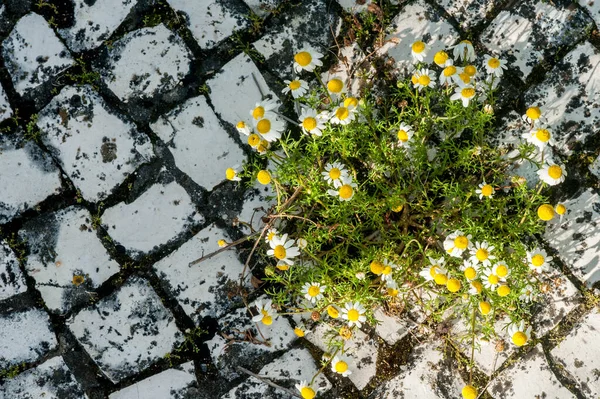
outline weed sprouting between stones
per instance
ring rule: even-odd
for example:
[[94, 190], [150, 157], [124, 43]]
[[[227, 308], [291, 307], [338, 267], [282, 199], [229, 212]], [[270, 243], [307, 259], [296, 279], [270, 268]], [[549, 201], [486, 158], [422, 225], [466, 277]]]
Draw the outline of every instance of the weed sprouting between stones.
[[[467, 344], [474, 349], [476, 337], [495, 338], [494, 322], [508, 316], [510, 320], [503, 329], [514, 346], [520, 347], [532, 343], [530, 320], [531, 304], [543, 289], [541, 277], [553, 259], [535, 244], [535, 235], [544, 231], [545, 222], [565, 213], [564, 204], [548, 205], [544, 191], [565, 180], [565, 168], [544, 157], [544, 150], [555, 143], [540, 108], [532, 105], [522, 117], [529, 125], [515, 156], [490, 144], [498, 82], [506, 66], [504, 60], [486, 54], [477, 69], [474, 47], [466, 40], [435, 54], [431, 66], [424, 62], [427, 46], [419, 40], [412, 44], [414, 72], [408, 79], [398, 81], [390, 97], [382, 98], [367, 90], [358, 98], [349, 93], [350, 82], [335, 76], [323, 83], [319, 71], [322, 55], [308, 47], [295, 54], [293, 68], [299, 77], [287, 82], [283, 93], [292, 97], [300, 114], [296, 122], [278, 113], [279, 104], [264, 98], [249, 112], [249, 117], [236, 125], [258, 157], [242, 168], [230, 167], [225, 174], [228, 180], [270, 185], [276, 202], [262, 230], [252, 233], [255, 249], [262, 258], [270, 299], [252, 303], [253, 321], [268, 328], [278, 316], [298, 314], [305, 319], [293, 331], [303, 337], [314, 323], [326, 323], [337, 332], [329, 341], [330, 348], [321, 365], [344, 377], [351, 375], [356, 360], [346, 353], [346, 342], [362, 324], [376, 324], [372, 311], [381, 305], [405, 309], [419, 307], [436, 322], [449, 310], [468, 327]], [[537, 167], [540, 180], [536, 185], [510, 173], [516, 163], [526, 160]], [[313, 398], [319, 393], [313, 379], [296, 385], [302, 398]], [[479, 392], [470, 378], [462, 393], [464, 398], [476, 398]], [[316, 85], [312, 86], [302, 77], [314, 72]], [[285, 133], [285, 120], [298, 127]]]

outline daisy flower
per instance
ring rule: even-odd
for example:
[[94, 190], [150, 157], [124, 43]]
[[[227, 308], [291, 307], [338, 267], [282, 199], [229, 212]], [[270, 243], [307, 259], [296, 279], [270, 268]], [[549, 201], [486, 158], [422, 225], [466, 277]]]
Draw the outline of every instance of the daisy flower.
[[339, 310], [335, 307], [333, 305], [329, 305], [326, 310], [327, 312], [330, 317], [335, 319], [339, 317]]
[[564, 181], [567, 174], [564, 165], [559, 165], [549, 160], [537, 173], [541, 180], [549, 185], [553, 186], [558, 184]]
[[537, 123], [542, 123], [545, 119], [542, 115], [542, 110], [539, 108], [541, 107], [533, 106], [527, 109], [525, 114], [521, 116], [523, 120], [533, 125]]
[[470, 84], [472, 79], [470, 75], [464, 71], [464, 68], [458, 68], [457, 71], [458, 77], [457, 84], [462, 85], [462, 86]]
[[389, 259], [384, 259], [383, 265], [384, 267], [381, 273], [381, 280], [384, 281], [392, 281], [392, 274], [393, 270], [398, 268], [398, 265], [395, 264], [389, 261], [387, 260]]
[[510, 294], [511, 290], [508, 284], [502, 283], [500, 284], [499, 284], [496, 290], [496, 292], [500, 297], [504, 297]]
[[356, 113], [356, 108], [352, 107], [353, 108], [343, 106], [339, 106], [331, 113], [331, 117], [330, 122], [334, 124], [346, 125], [353, 121], [355, 117]]
[[326, 192], [331, 196], [338, 197], [342, 201], [348, 201], [352, 199], [355, 193], [355, 189], [357, 188], [357, 184], [352, 181], [350, 177], [341, 177], [341, 185], [335, 190], [330, 189]]
[[255, 122], [273, 113], [278, 107], [278, 105], [276, 101], [272, 99], [267, 99], [260, 102], [255, 103], [255, 107], [249, 112]]
[[342, 310], [342, 318], [348, 321], [348, 326], [352, 328], [355, 324], [359, 328], [361, 327], [362, 323], [366, 321], [366, 317], [364, 314], [366, 310], [359, 302], [348, 302]]
[[316, 110], [308, 108], [303, 108], [300, 115], [299, 120], [300, 121], [299, 125], [302, 129], [305, 134], [313, 134], [317, 136], [322, 136], [322, 131], [325, 127], [325, 123], [326, 119], [323, 114], [318, 115]]
[[333, 357], [331, 363], [331, 367], [333, 372], [340, 374], [344, 377], [350, 376], [351, 372], [349, 369], [349, 365], [352, 359], [344, 355], [337, 355]]
[[459, 280], [455, 278], [450, 278], [447, 280], [446, 287], [450, 292], [454, 293], [459, 291], [461, 287], [461, 284]]
[[482, 290], [483, 287], [481, 282], [477, 280], [472, 280], [474, 281], [470, 281], [469, 294], [473, 295], [477, 295], [481, 294]]
[[350, 109], [357, 108], [359, 104], [359, 100], [355, 97], [348, 97], [344, 99], [343, 106]]
[[461, 396], [462, 394], [463, 399], [476, 399], [478, 396], [478, 391], [474, 386], [470, 385], [465, 385], [461, 391]]
[[297, 325], [293, 330], [295, 335], [299, 337], [303, 337], [306, 335], [311, 333], [312, 332], [305, 327], [307, 326], [301, 325]]
[[344, 165], [339, 162], [335, 162], [326, 164], [324, 171], [321, 173], [325, 181], [330, 184], [333, 184], [334, 187], [339, 188], [343, 184], [341, 180], [346, 179], [349, 177], [348, 171], [345, 169]]
[[477, 68], [473, 65], [467, 65], [463, 68], [463, 72], [467, 74], [469, 77], [474, 78], [477, 73]]
[[295, 99], [302, 97], [308, 90], [308, 83], [304, 80], [300, 79], [296, 79], [291, 81], [287, 80], [283, 80], [286, 86], [282, 91], [283, 94], [291, 93], [292, 97]]
[[510, 276], [510, 269], [506, 263], [502, 261], [500, 261], [496, 263], [492, 269], [492, 273], [496, 275], [501, 278], [506, 278], [509, 274]]
[[445, 258], [435, 259], [429, 256], [430, 266], [423, 269], [419, 274], [423, 278], [428, 281], [434, 280], [436, 274], [445, 274], [448, 272], [444, 268]]
[[475, 246], [470, 249], [471, 257], [471, 262], [475, 265], [481, 262], [484, 267], [489, 267], [491, 264], [491, 260], [495, 259], [495, 256], [489, 254], [495, 247], [490, 245], [485, 241], [482, 242], [476, 242]]
[[327, 286], [321, 284], [317, 282], [310, 283], [308, 282], [303, 285], [302, 292], [305, 298], [313, 303], [319, 302], [318, 301], [323, 298], [323, 293]]
[[481, 313], [481, 314], [485, 316], [485, 315], [489, 314], [492, 309], [492, 307], [490, 303], [486, 301], [480, 301], [478, 306]]
[[459, 43], [453, 47], [453, 55], [455, 59], [460, 59], [469, 62], [475, 61], [475, 53], [474, 48], [472, 44], [469, 40], [464, 40]]
[[297, 257], [300, 253], [299, 248], [296, 247], [293, 240], [288, 240], [288, 234], [284, 234], [282, 237], [275, 236], [269, 244], [271, 248], [267, 251], [267, 255], [274, 256], [278, 260], [278, 264], [286, 264], [289, 266], [293, 265], [293, 258]]
[[521, 291], [521, 295], [519, 296], [519, 300], [524, 301], [528, 303], [532, 301], [533, 300], [534, 292], [533, 287], [529, 284], [527, 284], [523, 289], [523, 291]]
[[251, 132], [250, 126], [248, 126], [244, 121], [240, 121], [236, 124], [236, 128], [238, 132], [248, 136], [252, 133]]
[[257, 174], [257, 180], [260, 184], [265, 185], [269, 184], [271, 181], [271, 175], [269, 171], [267, 170], [260, 170]]
[[506, 65], [506, 61], [486, 54], [484, 56], [484, 60], [487, 73], [493, 75], [500, 78], [503, 74], [503, 70], [507, 68]]
[[469, 260], [465, 260], [462, 265], [461, 268], [465, 277], [468, 281], [470, 281], [474, 280], [477, 276], [476, 263], [473, 263]]
[[567, 210], [566, 206], [562, 203], [558, 203], [555, 207], [554, 209], [556, 213], [556, 214], [560, 215], [560, 216], [562, 220], [563, 215], [565, 215]]
[[260, 134], [263, 139], [269, 142], [273, 142], [280, 138], [281, 138], [281, 134], [285, 127], [284, 122], [279, 119], [270, 117], [272, 116], [267, 114], [267, 117], [255, 121], [255, 127], [256, 131]]
[[497, 275], [493, 273], [492, 269], [488, 268], [483, 271], [483, 284], [486, 288], [490, 290], [494, 290], [503, 279], [502, 279]]
[[421, 69], [416, 71], [412, 76], [411, 80], [415, 88], [419, 91], [426, 87], [434, 88], [436, 84], [434, 72], [426, 68]]
[[260, 143], [261, 139], [259, 135], [254, 133], [251, 133], [248, 137], [247, 141], [249, 145], [253, 148], [257, 148]]
[[442, 71], [439, 76], [440, 84], [445, 85], [458, 84], [459, 78], [458, 72], [459, 72], [458, 68], [452, 64], [451, 58], [447, 63], [446, 67]]
[[455, 94], [454, 94], [449, 98], [453, 101], [458, 100], [462, 100], [463, 107], [469, 107], [469, 102], [475, 98], [476, 92], [475, 88], [468, 84], [461, 87], [457, 87], [455, 90]]
[[264, 155], [270, 147], [270, 145], [269, 141], [261, 139], [259, 143], [256, 147], [255, 149], [260, 155]]
[[427, 52], [426, 45], [424, 42], [420, 41], [415, 41], [411, 46], [411, 54], [413, 58], [413, 63], [422, 62], [423, 62], [425, 57], [427, 56]]
[[326, 86], [329, 93], [330, 94], [334, 96], [341, 96], [344, 92], [345, 94], [346, 90], [344, 82], [341, 78], [337, 77], [333, 77], [327, 82]]
[[302, 380], [299, 384], [295, 384], [295, 388], [300, 392], [300, 396], [304, 399], [314, 399], [318, 390], [318, 389], [313, 388], [306, 380]]
[[538, 207], [537, 212], [539, 219], [543, 220], [544, 221], [549, 221], [553, 219], [555, 215], [555, 211], [553, 207], [549, 204], [543, 204]]
[[269, 244], [277, 237], [279, 236], [279, 232], [278, 230], [274, 228], [269, 228], [271, 229], [268, 229], [266, 234], [265, 237], [265, 242]]
[[433, 58], [435, 64], [439, 66], [439, 67], [443, 67], [447, 65], [448, 62], [452, 63], [452, 61], [449, 57], [449, 56], [445, 51], [441, 50], [436, 53]]
[[524, 321], [522, 321], [518, 324], [513, 324], [509, 326], [508, 331], [511, 341], [514, 345], [520, 347], [526, 344], [530, 339], [531, 335], [531, 325], [526, 330]]
[[323, 66], [321, 59], [323, 56], [322, 54], [312, 49], [305, 47], [298, 52], [294, 56], [294, 62], [293, 67], [296, 73], [299, 73], [304, 70], [310, 72], [311, 72], [318, 66]]
[[402, 122], [396, 134], [398, 139], [398, 143], [400, 147], [408, 146], [414, 134], [410, 125], [403, 123]]
[[488, 184], [484, 181], [478, 185], [479, 188], [475, 190], [476, 194], [479, 194], [479, 198], [483, 200], [483, 197], [490, 198], [492, 197], [494, 193], [494, 187]]
[[386, 294], [392, 297], [397, 297], [399, 293], [399, 288], [397, 283], [393, 280], [390, 280], [386, 281]]
[[259, 313], [252, 318], [252, 322], [261, 322], [267, 326], [272, 324], [274, 319], [278, 316], [272, 305], [272, 301], [268, 298], [263, 305], [262, 299], [255, 301], [254, 305], [257, 309]]
[[236, 165], [232, 167], [226, 169], [225, 174], [226, 179], [230, 181], [239, 181], [242, 179], [237, 175], [238, 171], [237, 169], [238, 165]]
[[454, 257], [460, 257], [465, 250], [470, 249], [473, 245], [471, 241], [472, 235], [466, 235], [459, 230], [457, 230], [446, 237], [444, 241], [443, 246], [447, 253]]
[[535, 145], [542, 151], [547, 145], [554, 145], [555, 143], [553, 136], [549, 130], [545, 128], [540, 127], [532, 129], [530, 132], [522, 134], [522, 136], [528, 142]]
[[547, 255], [546, 251], [543, 249], [537, 248], [532, 251], [527, 251], [527, 259], [530, 269], [535, 271], [538, 273], [549, 270], [549, 263], [553, 258]]

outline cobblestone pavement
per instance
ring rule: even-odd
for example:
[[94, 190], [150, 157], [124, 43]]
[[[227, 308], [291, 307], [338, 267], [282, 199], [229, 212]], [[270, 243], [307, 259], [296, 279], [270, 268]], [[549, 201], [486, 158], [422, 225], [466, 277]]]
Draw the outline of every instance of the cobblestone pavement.
[[[258, 334], [235, 289], [247, 252], [226, 251], [193, 267], [188, 263], [218, 249], [218, 239], [236, 240], [246, 232], [239, 220], [261, 226], [256, 210], [268, 207], [267, 193], [224, 180], [224, 169], [245, 161], [251, 151], [233, 127], [265, 93], [281, 98], [282, 80], [289, 77], [293, 53], [308, 43], [328, 55], [326, 64], [335, 65], [336, 55], [343, 61], [335, 72], [345, 74], [368, 53], [390, 57], [401, 71], [407, 64], [410, 44], [419, 38], [445, 47], [468, 37], [480, 54], [495, 52], [510, 62], [502, 83], [505, 90], [496, 138], [501, 142], [522, 135], [515, 121], [528, 104], [541, 104], [558, 136], [554, 157], [565, 162], [570, 174], [557, 199], [567, 204], [568, 214], [548, 227], [541, 243], [555, 258], [556, 269], [547, 281], [548, 293], [535, 318], [535, 345], [496, 353], [494, 342], [481, 342], [475, 356], [478, 380], [492, 398], [600, 398], [600, 317], [595, 306], [600, 275], [600, 198], [598, 193], [600, 173], [600, 1], [477, 0], [383, 1], [395, 16], [385, 27], [386, 36], [377, 48], [361, 48], [360, 37], [348, 33], [356, 12], [365, 11], [377, 18], [378, 8], [363, 0], [245, 0], [1, 0], [0, 7], [0, 319], [0, 399], [141, 398], [284, 398], [290, 396], [238, 370], [239, 365], [289, 388], [317, 372], [327, 330], [324, 325], [302, 339], [292, 333], [295, 320], [281, 317], [264, 333], [271, 347], [249, 338]], [[349, 378], [337, 377], [327, 369], [315, 379], [323, 398], [458, 398], [465, 382], [457, 364], [463, 348], [450, 348], [421, 324], [424, 314], [392, 315], [377, 311], [381, 324], [352, 337], [351, 352], [359, 361]], [[253, 298], [259, 295], [248, 281], [244, 288]], [[460, 334], [461, 325], [440, 326]]]

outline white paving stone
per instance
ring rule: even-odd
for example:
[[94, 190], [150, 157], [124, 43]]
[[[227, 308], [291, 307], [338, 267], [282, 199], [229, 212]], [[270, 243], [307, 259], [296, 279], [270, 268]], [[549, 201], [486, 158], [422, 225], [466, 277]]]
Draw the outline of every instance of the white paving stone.
[[179, 399], [189, 397], [198, 391], [193, 362], [188, 362], [177, 367], [164, 371], [118, 391], [109, 395], [109, 399], [126, 399], [141, 398], [150, 399], [154, 398], [159, 399]]
[[458, 21], [463, 29], [467, 30], [485, 21], [486, 14], [490, 12], [497, 3], [493, 0], [440, 0], [439, 3], [442, 7]]
[[539, 300], [539, 304], [534, 312], [532, 322], [535, 332], [538, 337], [542, 336], [552, 329], [572, 310], [580, 303], [582, 298], [577, 289], [566, 277], [556, 270], [552, 270], [552, 272], [545, 274], [540, 278], [540, 282], [547, 285], [550, 289], [548, 293], [542, 294]]
[[[240, 121], [247, 121], [251, 126], [249, 112], [252, 110], [257, 102], [261, 101], [261, 90], [266, 95], [271, 95], [275, 100], [277, 98], [267, 85], [259, 70], [250, 58], [246, 54], [241, 53], [225, 65], [217, 75], [207, 82], [212, 94], [211, 99], [216, 113], [220, 115], [223, 120], [230, 123], [235, 126]], [[256, 85], [254, 78], [256, 79], [260, 88]]]
[[58, 343], [55, 335], [51, 329], [49, 317], [47, 313], [39, 309], [32, 309], [22, 312], [16, 312], [6, 315], [0, 315], [0, 369], [6, 368], [24, 362], [31, 362], [36, 360], [55, 348]]
[[370, 397], [372, 399], [409, 399], [416, 398], [423, 399], [456, 398], [462, 397], [460, 392], [465, 384], [459, 379], [457, 371], [452, 369], [450, 362], [444, 361], [442, 354], [434, 344], [425, 344], [414, 349], [409, 365], [401, 367], [402, 373], [378, 387]]
[[592, 21], [576, 7], [562, 8], [557, 8], [548, 3], [540, 2], [525, 1], [509, 10], [502, 10], [482, 34], [480, 39], [485, 46], [494, 53], [498, 53], [520, 72], [524, 80], [536, 66], [545, 58], [555, 53], [559, 47], [571, 45], [585, 35], [585, 30], [590, 29]]
[[41, 112], [37, 124], [43, 132], [42, 140], [51, 150], [71, 179], [81, 192], [84, 198], [93, 202], [104, 199], [118, 185], [141, 164], [149, 161], [153, 157], [151, 142], [146, 135], [138, 131], [134, 124], [108, 107], [102, 98], [88, 86], [64, 88]]
[[122, 101], [127, 102], [131, 97], [149, 98], [169, 91], [176, 87], [190, 71], [191, 55], [181, 38], [176, 35], [161, 24], [151, 28], [144, 28], [129, 33], [114, 43], [109, 53], [110, 65], [101, 71], [102, 77], [107, 85]]
[[542, 84], [531, 87], [524, 97], [527, 105], [536, 105], [540, 106], [548, 125], [554, 133], [556, 142], [555, 148], [565, 154], [569, 155], [573, 146], [577, 143], [581, 144], [585, 139], [594, 135], [600, 128], [600, 109], [597, 105], [600, 101], [600, 76], [597, 72], [600, 67], [600, 52], [589, 43], [585, 42], [566, 55], [564, 59], [556, 65]]
[[401, 74], [405, 75], [414, 69], [410, 46], [417, 40], [426, 42], [428, 54], [425, 58], [426, 63], [433, 63], [433, 57], [436, 52], [458, 43], [459, 36], [455, 29], [442, 17], [427, 4], [421, 0], [406, 6], [400, 12], [392, 21], [389, 30], [389, 34], [386, 38], [386, 42], [378, 51], [379, 56], [385, 54], [394, 59]]
[[367, 82], [367, 78], [359, 78], [359, 71], [362, 76], [367, 71], [372, 74], [375, 70], [369, 62], [364, 62], [366, 56], [356, 43], [352, 43], [351, 45], [341, 48], [337, 56], [338, 62], [327, 71], [321, 74], [321, 78], [325, 83], [334, 77], [341, 78], [345, 83], [347, 89], [350, 94], [356, 97], [360, 97], [361, 89]]
[[18, 260], [15, 254], [5, 241], [0, 241], [0, 301], [26, 291], [27, 287], [23, 275], [20, 270]]
[[[26, 225], [19, 233], [26, 241], [29, 248], [30, 254], [27, 259], [26, 268], [27, 273], [35, 279], [37, 288], [40, 292], [48, 308], [62, 313], [69, 311], [82, 295], [84, 300], [88, 299], [89, 295], [86, 290], [96, 289], [111, 276], [119, 271], [119, 264], [112, 259], [100, 241], [91, 225], [92, 216], [86, 209], [78, 207], [70, 207], [55, 213], [47, 215]], [[72, 282], [75, 275], [84, 277], [84, 282], [80, 287]]]
[[74, 63], [66, 48], [56, 36], [44, 18], [38, 14], [30, 13], [19, 20], [8, 37], [3, 43], [2, 53], [16, 91], [21, 95], [55, 77]]
[[0, 138], [0, 187], [4, 188], [0, 192], [0, 223], [5, 223], [21, 212], [34, 207], [49, 196], [58, 193], [61, 187], [60, 171], [53, 163], [50, 157], [32, 142], [21, 143], [13, 137], [3, 134]]
[[373, 1], [369, 0], [336, 0], [345, 11], [355, 14], [367, 11], [369, 5]]
[[6, 119], [11, 117], [13, 114], [13, 112], [5, 92], [2, 86], [0, 86], [0, 121], [2, 121]]
[[[284, 354], [280, 357], [269, 363], [260, 370], [257, 374], [296, 392], [295, 385], [303, 381], [311, 381], [314, 375], [318, 373], [318, 368], [313, 357], [307, 349], [303, 348], [294, 348]], [[287, 399], [293, 397], [281, 390], [274, 389], [263, 382], [251, 376], [241, 384], [232, 389], [225, 395], [221, 396], [221, 399], [239, 399], [253, 397], [258, 397], [268, 399]], [[320, 392], [326, 392], [330, 389], [332, 385], [323, 374], [319, 374], [314, 380], [313, 387], [318, 388]]]
[[[349, 369], [352, 373], [347, 378], [360, 390], [366, 387], [371, 379], [376, 375], [376, 370], [379, 346], [377, 341], [368, 337], [365, 333], [359, 330], [354, 330], [352, 337], [348, 340], [344, 341], [344, 346], [345, 354], [349, 356], [351, 360], [351, 364], [349, 364]], [[339, 333], [324, 323], [320, 323], [311, 334], [307, 334], [305, 338], [325, 352], [330, 352], [331, 348], [327, 346], [333, 336], [339, 339]]]
[[132, 277], [116, 292], [98, 302], [95, 306], [83, 310], [68, 321], [67, 325], [80, 343], [111, 381], [116, 382], [144, 370], [168, 353], [182, 341], [182, 335], [175, 325], [173, 315], [162, 304], [161, 300], [146, 281], [140, 278]]
[[575, 198], [563, 201], [567, 209], [567, 213], [563, 216], [562, 220], [558, 219], [555, 223], [548, 223], [544, 237], [548, 243], [557, 250], [561, 258], [577, 278], [590, 287], [596, 282], [600, 280], [600, 229], [598, 229], [598, 220], [600, 220], [600, 198], [598, 194], [589, 189]]
[[384, 341], [390, 345], [393, 345], [408, 334], [411, 324], [403, 320], [396, 316], [396, 317], [389, 315], [381, 308], [377, 308], [374, 312], [374, 318], [380, 322], [374, 327], [377, 333]]
[[600, 3], [594, 0], [578, 0], [579, 4], [585, 8], [589, 13], [594, 20], [597, 26], [599, 26], [600, 24]]
[[219, 250], [218, 239], [228, 239], [227, 234], [222, 230], [212, 225], [201, 231], [171, 254], [158, 262], [153, 266], [160, 278], [167, 283], [171, 292], [177, 299], [184, 311], [198, 323], [204, 316], [221, 317], [236, 304], [229, 298], [228, 294], [235, 291], [239, 284], [239, 278], [243, 269], [243, 265], [237, 257], [234, 249], [222, 252], [195, 265], [190, 267], [189, 262]]
[[600, 397], [600, 381], [599, 377], [600, 363], [600, 359], [596, 350], [598, 341], [600, 340], [600, 315], [595, 308], [574, 330], [551, 351], [551, 355], [576, 379], [579, 384], [581, 389], [587, 397]]
[[62, 29], [58, 29], [58, 33], [63, 37], [70, 49], [76, 52], [91, 50], [101, 45], [114, 32], [127, 16], [132, 7], [136, 4], [137, 0], [104, 0], [100, 1], [78, 0], [74, 0], [74, 24], [68, 28]]
[[274, 9], [285, 0], [243, 0], [257, 16], [266, 17]]
[[102, 221], [107, 231], [112, 238], [131, 252], [131, 256], [138, 258], [160, 246], [176, 238], [190, 226], [204, 222], [204, 217], [197, 212], [187, 192], [174, 181], [164, 185], [159, 183], [152, 186], [132, 203], [128, 204], [122, 202], [106, 210], [102, 216]]
[[558, 381], [548, 365], [541, 345], [538, 345], [522, 358], [499, 374], [491, 383], [488, 390], [494, 398], [503, 399], [539, 398], [554, 399], [569, 399], [575, 396]]
[[50, 359], [35, 368], [22, 373], [15, 377], [4, 381], [0, 394], [0, 399], [83, 399], [88, 397], [83, 391], [75, 379], [62, 357], [58, 356]]
[[248, 25], [247, 17], [242, 14], [230, 3], [220, 0], [208, 0], [197, 2], [192, 2], [185, 0], [168, 0], [172, 7], [179, 11], [185, 13], [189, 28], [201, 48], [205, 49], [209, 49], [214, 47], [227, 38], [232, 35], [235, 31], [245, 29]]
[[[244, 195], [244, 202], [237, 220], [250, 224], [255, 232], [264, 227], [264, 223], [262, 217], [266, 215], [269, 208], [276, 203], [276, 195], [273, 191], [270, 185], [265, 186], [257, 182], [256, 181], [252, 188], [246, 191]], [[239, 226], [244, 233], [249, 234], [251, 231], [248, 225], [244, 224]]]
[[197, 183], [208, 190], [212, 190], [215, 186], [225, 179], [225, 170], [236, 165], [241, 165], [245, 160], [244, 154], [239, 146], [231, 139], [206, 101], [204, 97], [200, 96], [191, 99], [167, 114], [160, 117], [151, 127], [164, 142], [168, 143], [169, 149], [174, 155], [176, 166], [190, 177]]

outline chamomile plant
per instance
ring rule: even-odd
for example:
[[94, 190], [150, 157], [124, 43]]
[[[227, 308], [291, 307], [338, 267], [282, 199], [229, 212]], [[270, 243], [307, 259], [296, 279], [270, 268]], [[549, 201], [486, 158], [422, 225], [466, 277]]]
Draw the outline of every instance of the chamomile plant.
[[[256, 98], [255, 108], [243, 112], [249, 116], [238, 124], [238, 129], [256, 151], [256, 158], [242, 171], [232, 165], [224, 174], [227, 179], [271, 186], [275, 204], [265, 219], [264, 229], [253, 233], [263, 264], [271, 302], [254, 305], [254, 320], [268, 329], [280, 314], [302, 313], [306, 318], [295, 334], [303, 336], [313, 323], [326, 322], [332, 330], [331, 349], [325, 365], [345, 378], [353, 370], [352, 358], [345, 355], [345, 343], [355, 330], [376, 323], [372, 313], [376, 307], [407, 309], [420, 306], [434, 322], [449, 309], [471, 327], [470, 338], [472, 345], [479, 334], [491, 338], [495, 321], [507, 315], [506, 339], [521, 348], [533, 339], [529, 321], [531, 305], [540, 291], [541, 277], [550, 267], [553, 258], [535, 243], [535, 235], [544, 231], [545, 223], [569, 211], [561, 204], [554, 206], [546, 202], [545, 189], [563, 182], [567, 173], [564, 165], [547, 160], [537, 164], [539, 180], [535, 185], [510, 174], [516, 160], [491, 144], [497, 84], [507, 66], [506, 61], [490, 53], [478, 58], [471, 43], [465, 40], [434, 55], [432, 64], [427, 64], [428, 44], [419, 40], [410, 44], [413, 73], [394, 82], [393, 94], [384, 98], [366, 89], [359, 96], [350, 92], [350, 83], [340, 76], [321, 79], [322, 52], [303, 47], [294, 57], [294, 80], [285, 81], [282, 93], [298, 113], [295, 120], [282, 114], [276, 102]], [[533, 153], [554, 145], [551, 128], [545, 125], [544, 110], [533, 104], [522, 117], [527, 124], [520, 155], [535, 163]], [[314, 381], [305, 381], [297, 387], [302, 397], [315, 397]], [[470, 383], [463, 391], [463, 397], [475, 397], [478, 389]]]

